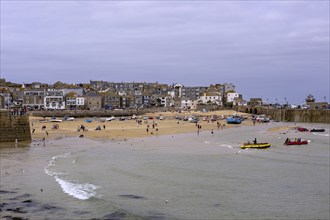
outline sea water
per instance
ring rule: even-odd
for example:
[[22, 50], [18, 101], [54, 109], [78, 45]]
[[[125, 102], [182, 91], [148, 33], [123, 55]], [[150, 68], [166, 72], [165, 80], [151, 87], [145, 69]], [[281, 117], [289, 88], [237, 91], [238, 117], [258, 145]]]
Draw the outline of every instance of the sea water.
[[[1, 218], [20, 217], [26, 219], [329, 219], [329, 124], [298, 124], [303, 126], [325, 128], [324, 133], [298, 132], [294, 130], [271, 132], [267, 130], [272, 127], [283, 126], [294, 126], [294, 123], [272, 123], [263, 125], [215, 130], [213, 136], [209, 130], [198, 133], [161, 136], [156, 136], [119, 141], [100, 141], [77, 138], [68, 138], [46, 142], [46, 146], [36, 141], [26, 146], [2, 147], [0, 156], [1, 174]], [[272, 146], [267, 149], [243, 149], [239, 148], [245, 141], [253, 141], [256, 137], [258, 142], [269, 142]], [[307, 139], [309, 145], [291, 146], [282, 145], [287, 137]]]

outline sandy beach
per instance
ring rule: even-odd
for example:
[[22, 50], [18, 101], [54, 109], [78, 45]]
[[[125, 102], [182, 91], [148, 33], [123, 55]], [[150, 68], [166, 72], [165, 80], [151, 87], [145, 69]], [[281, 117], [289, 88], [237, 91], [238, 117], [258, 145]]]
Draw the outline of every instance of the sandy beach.
[[[50, 118], [46, 118], [46, 122], [40, 122], [45, 118], [31, 116], [30, 119], [31, 130], [33, 140], [50, 139], [54, 139], [66, 137], [77, 137], [81, 135], [86, 138], [109, 139], [118, 139], [116, 140], [131, 138], [152, 136], [159, 135], [165, 135], [183, 133], [190, 133], [197, 132], [198, 130], [195, 123], [190, 123], [189, 121], [179, 120], [175, 119], [175, 116], [184, 117], [184, 116], [195, 115], [200, 116], [200, 119], [198, 123], [201, 127], [200, 132], [223, 129], [240, 126], [252, 125], [251, 120], [245, 120], [241, 125], [233, 125], [227, 124], [225, 120], [219, 120], [212, 122], [209, 120], [212, 115], [217, 115], [218, 118], [237, 113], [236, 111], [226, 110], [221, 111], [205, 112], [184, 112], [180, 113], [174, 112], [162, 112], [145, 114], [153, 119], [144, 120], [143, 117], [137, 118], [143, 122], [141, 124], [137, 123], [136, 119], [121, 121], [117, 118], [112, 121], [107, 121], [103, 122], [100, 118], [91, 118], [92, 122], [86, 122], [86, 118], [76, 118], [72, 121], [50, 122]], [[162, 120], [156, 119], [157, 116], [162, 116], [166, 119]], [[82, 125], [87, 129], [78, 131], [78, 129]], [[99, 125], [102, 130], [95, 130]], [[238, 114], [249, 116], [248, 114], [240, 113]], [[218, 122], [222, 126], [218, 127]], [[47, 128], [42, 129], [43, 125]]]

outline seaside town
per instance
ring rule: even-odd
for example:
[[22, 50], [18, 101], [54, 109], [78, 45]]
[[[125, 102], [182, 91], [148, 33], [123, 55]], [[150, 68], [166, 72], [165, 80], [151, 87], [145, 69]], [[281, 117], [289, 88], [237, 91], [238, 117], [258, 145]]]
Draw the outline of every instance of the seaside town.
[[155, 107], [160, 107], [172, 109], [194, 110], [209, 109], [231, 109], [236, 106], [266, 106], [274, 108], [310, 109], [324, 109], [329, 108], [328, 102], [315, 102], [314, 96], [310, 94], [306, 99], [306, 104], [302, 105], [290, 105], [287, 101], [281, 104], [277, 102], [273, 104], [265, 103], [263, 99], [258, 97], [245, 100], [242, 94], [239, 94], [235, 85], [231, 83], [219, 83], [206, 86], [184, 86], [183, 84], [177, 83], [170, 85], [158, 83], [142, 82], [111, 82], [90, 80], [90, 83], [68, 84], [59, 81], [53, 84], [35, 82], [23, 84], [8, 82], [4, 79], [0, 79], [0, 108], [10, 109], [11, 112], [18, 113], [29, 111], [52, 110], [88, 110], [97, 111], [101, 110], [148, 109]]
[[0, 0], [0, 220], [189, 220], [263, 220], [330, 219], [330, 101], [329, 84], [330, 24], [329, 16], [330, 0], [272, 0], [246, 1], [216, 0], [206, 1], [184, 0], [143, 1], [125, 0], [21, 0]]

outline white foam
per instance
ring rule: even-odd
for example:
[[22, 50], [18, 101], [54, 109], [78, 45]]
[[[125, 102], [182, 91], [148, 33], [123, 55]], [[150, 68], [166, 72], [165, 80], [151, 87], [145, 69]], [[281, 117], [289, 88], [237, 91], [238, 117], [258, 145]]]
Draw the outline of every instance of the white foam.
[[60, 175], [64, 173], [58, 173], [51, 171], [51, 168], [55, 166], [55, 162], [56, 162], [58, 158], [65, 158], [70, 156], [71, 154], [71, 152], [67, 153], [60, 155], [52, 157], [53, 158], [49, 161], [48, 165], [44, 168], [45, 173], [50, 176]]
[[223, 144], [219, 146], [230, 148], [228, 149], [230, 149], [234, 148], [232, 147], [234, 146], [230, 145]]
[[210, 144], [210, 142], [208, 141], [204, 141], [205, 144]]
[[[67, 174], [63, 172], [56, 172], [51, 169], [56, 166], [55, 165], [55, 164], [58, 158], [65, 158], [71, 156], [71, 153], [66, 153], [66, 154], [55, 156], [50, 160], [48, 164], [44, 169], [45, 173], [50, 176], [54, 177], [56, 181], [60, 186], [63, 191], [64, 192], [69, 195], [81, 200], [85, 200], [91, 197], [96, 195], [96, 194], [95, 190], [100, 187], [89, 183], [75, 183], [71, 181], [67, 180], [66, 181], [64, 177], [63, 176]], [[76, 159], [73, 161], [76, 162]]]
[[96, 195], [95, 189], [99, 188], [99, 187], [89, 183], [85, 183], [83, 184], [79, 183], [75, 183], [62, 179], [57, 176], [55, 176], [55, 179], [59, 184], [64, 192], [73, 197], [82, 200], [86, 200]]

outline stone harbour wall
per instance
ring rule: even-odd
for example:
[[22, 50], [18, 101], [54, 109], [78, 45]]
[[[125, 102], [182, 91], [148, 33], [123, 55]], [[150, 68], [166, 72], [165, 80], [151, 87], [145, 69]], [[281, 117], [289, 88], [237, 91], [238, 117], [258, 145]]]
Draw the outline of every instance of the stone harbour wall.
[[9, 111], [7, 110], [0, 109], [0, 143], [7, 142], [15, 142], [16, 138], [19, 141], [24, 141], [31, 142], [31, 133], [30, 129], [29, 116], [27, 115], [17, 115], [15, 116], [11, 115]]
[[283, 121], [294, 122], [315, 123], [330, 123], [330, 110], [328, 109], [313, 110], [291, 109], [276, 109], [263, 107], [259, 107], [239, 106], [238, 108], [237, 106], [237, 111], [242, 112], [261, 115], [260, 114], [268, 115], [267, 116], [274, 120]]

